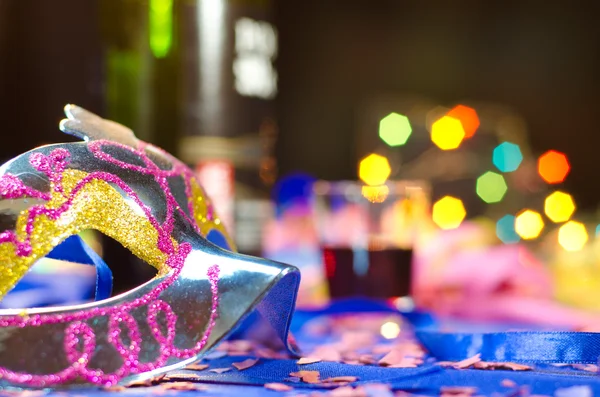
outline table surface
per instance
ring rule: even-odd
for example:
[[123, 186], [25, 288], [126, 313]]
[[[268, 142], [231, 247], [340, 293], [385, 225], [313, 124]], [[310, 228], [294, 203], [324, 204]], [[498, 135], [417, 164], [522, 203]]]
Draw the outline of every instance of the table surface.
[[[515, 396], [538, 395], [564, 397], [586, 397], [600, 394], [600, 379], [595, 365], [531, 365], [531, 370], [517, 371], [502, 369], [458, 369], [442, 365], [432, 357], [423, 356], [423, 362], [413, 368], [391, 368], [380, 365], [378, 361], [390, 351], [401, 346], [410, 353], [416, 345], [412, 325], [400, 316], [389, 313], [366, 313], [315, 315], [298, 314], [294, 324], [295, 336], [306, 355], [311, 357], [340, 354], [340, 362], [322, 361], [299, 366], [297, 358], [291, 358], [257, 342], [247, 341], [225, 342], [201, 362], [209, 366], [201, 370], [179, 370], [169, 374], [169, 382], [162, 382], [155, 386], [129, 387], [120, 390], [74, 389], [59, 391], [33, 392], [41, 395], [69, 397], [87, 396], [102, 397], [118, 394], [135, 396], [160, 395], [245, 396], [288, 396], [321, 394], [341, 397], [362, 396], [380, 397], [406, 395], [456, 395]], [[289, 374], [301, 371], [319, 371], [320, 380], [344, 376], [358, 378], [347, 384], [306, 383]], [[381, 325], [390, 322], [398, 324], [401, 331], [396, 338], [386, 339], [381, 336]], [[250, 358], [257, 358], [258, 362], [246, 369], [238, 370], [232, 365]], [[270, 383], [282, 383], [293, 388], [288, 391], [273, 391], [263, 386]], [[374, 362], [370, 365], [363, 365], [356, 361], [362, 356]], [[198, 390], [180, 390], [191, 384]], [[178, 380], [192, 383], [172, 385]], [[213, 372], [214, 369], [227, 369], [221, 373]]]

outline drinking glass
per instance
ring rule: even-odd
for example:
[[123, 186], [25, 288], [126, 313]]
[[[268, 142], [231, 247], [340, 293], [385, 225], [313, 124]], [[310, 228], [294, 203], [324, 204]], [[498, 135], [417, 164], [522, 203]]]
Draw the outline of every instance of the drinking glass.
[[427, 215], [429, 200], [429, 187], [422, 181], [389, 181], [386, 185], [375, 187], [366, 186], [356, 181], [318, 181], [314, 186], [316, 224], [319, 236], [324, 265], [329, 287], [329, 293], [332, 298], [363, 296], [374, 298], [390, 298], [410, 296], [412, 272], [412, 250], [420, 225]]

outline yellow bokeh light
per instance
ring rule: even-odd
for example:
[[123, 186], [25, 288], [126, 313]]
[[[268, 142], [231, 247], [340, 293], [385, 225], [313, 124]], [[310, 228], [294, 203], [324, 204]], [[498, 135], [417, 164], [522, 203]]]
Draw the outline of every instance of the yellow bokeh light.
[[528, 240], [534, 239], [538, 237], [542, 231], [544, 227], [544, 223], [542, 217], [538, 212], [531, 210], [527, 209], [522, 211], [516, 216], [515, 221], [515, 230], [518, 235], [522, 238]]
[[570, 219], [576, 208], [574, 201], [571, 195], [560, 191], [556, 191], [545, 198], [544, 210], [549, 219], [555, 223], [564, 222]]
[[588, 241], [589, 237], [584, 224], [576, 221], [569, 221], [560, 227], [558, 233], [558, 242], [565, 250], [570, 251], [577, 251], [581, 250], [586, 243]]
[[389, 194], [389, 187], [386, 185], [379, 186], [362, 186], [362, 195], [368, 200], [373, 203], [381, 203], [385, 201]]
[[441, 229], [448, 230], [458, 228], [466, 216], [466, 211], [462, 201], [460, 199], [450, 196], [445, 196], [434, 204], [432, 210], [432, 216], [433, 220]]
[[431, 130], [431, 139], [433, 143], [443, 150], [450, 150], [458, 148], [464, 139], [466, 134], [460, 120], [449, 116], [445, 116], [433, 123]]
[[370, 186], [379, 186], [384, 185], [391, 172], [391, 168], [387, 158], [377, 154], [371, 154], [361, 160], [359, 164], [359, 178], [365, 183]]
[[400, 333], [401, 329], [398, 323], [392, 321], [388, 321], [381, 326], [380, 331], [381, 335], [386, 339], [393, 339], [397, 337]]

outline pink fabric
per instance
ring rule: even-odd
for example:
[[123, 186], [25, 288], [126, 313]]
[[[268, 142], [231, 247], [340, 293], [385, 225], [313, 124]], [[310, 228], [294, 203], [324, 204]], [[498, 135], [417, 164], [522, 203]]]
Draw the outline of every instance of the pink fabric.
[[577, 329], [600, 324], [600, 315], [566, 306], [553, 300], [553, 286], [551, 277], [544, 265], [523, 244], [505, 245], [489, 245], [482, 236], [484, 232], [475, 224], [467, 224], [457, 230], [441, 232], [431, 240], [416, 249], [414, 257], [414, 268], [413, 291], [416, 302], [420, 307], [431, 310], [442, 316], [455, 316], [476, 320], [493, 320], [535, 324], [545, 326], [556, 326]]

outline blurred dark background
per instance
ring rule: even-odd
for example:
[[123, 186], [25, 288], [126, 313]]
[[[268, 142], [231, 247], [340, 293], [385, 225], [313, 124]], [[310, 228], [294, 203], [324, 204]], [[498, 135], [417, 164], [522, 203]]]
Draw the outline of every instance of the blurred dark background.
[[[538, 153], [554, 147], [568, 154], [573, 168], [565, 186], [575, 195], [580, 208], [595, 210], [600, 196], [597, 163], [600, 142], [597, 119], [600, 60], [600, 31], [595, 2], [499, 1], [434, 1], [362, 0], [326, 1], [316, 0], [264, 2], [232, 0], [232, 6], [269, 7], [269, 17], [279, 31], [279, 50], [276, 61], [279, 91], [273, 102], [279, 129], [276, 154], [280, 175], [299, 170], [327, 179], [348, 179], [356, 177], [355, 141], [352, 137], [357, 107], [371, 96], [395, 92], [423, 95], [448, 106], [463, 100], [493, 101], [510, 106], [526, 120], [533, 149]], [[64, 103], [72, 102], [137, 127], [138, 135], [176, 152], [178, 135], [185, 127], [177, 113], [183, 107], [179, 87], [185, 87], [186, 75], [178, 72], [178, 63], [184, 63], [188, 46], [184, 29], [177, 26], [186, 15], [185, 4], [175, 3], [173, 52], [165, 59], [151, 61], [154, 72], [143, 84], [148, 90], [130, 84], [126, 74], [114, 80], [106, 72], [107, 47], [135, 51], [139, 43], [136, 33], [146, 16], [139, 11], [139, 0], [0, 0], [0, 125], [3, 131], [0, 158], [4, 160], [42, 143], [58, 142], [67, 140], [57, 129]], [[131, 98], [155, 98], [145, 111], [136, 110]], [[132, 111], [145, 114], [143, 122], [128, 119]], [[128, 87], [117, 100], [114, 95], [115, 84]]]

